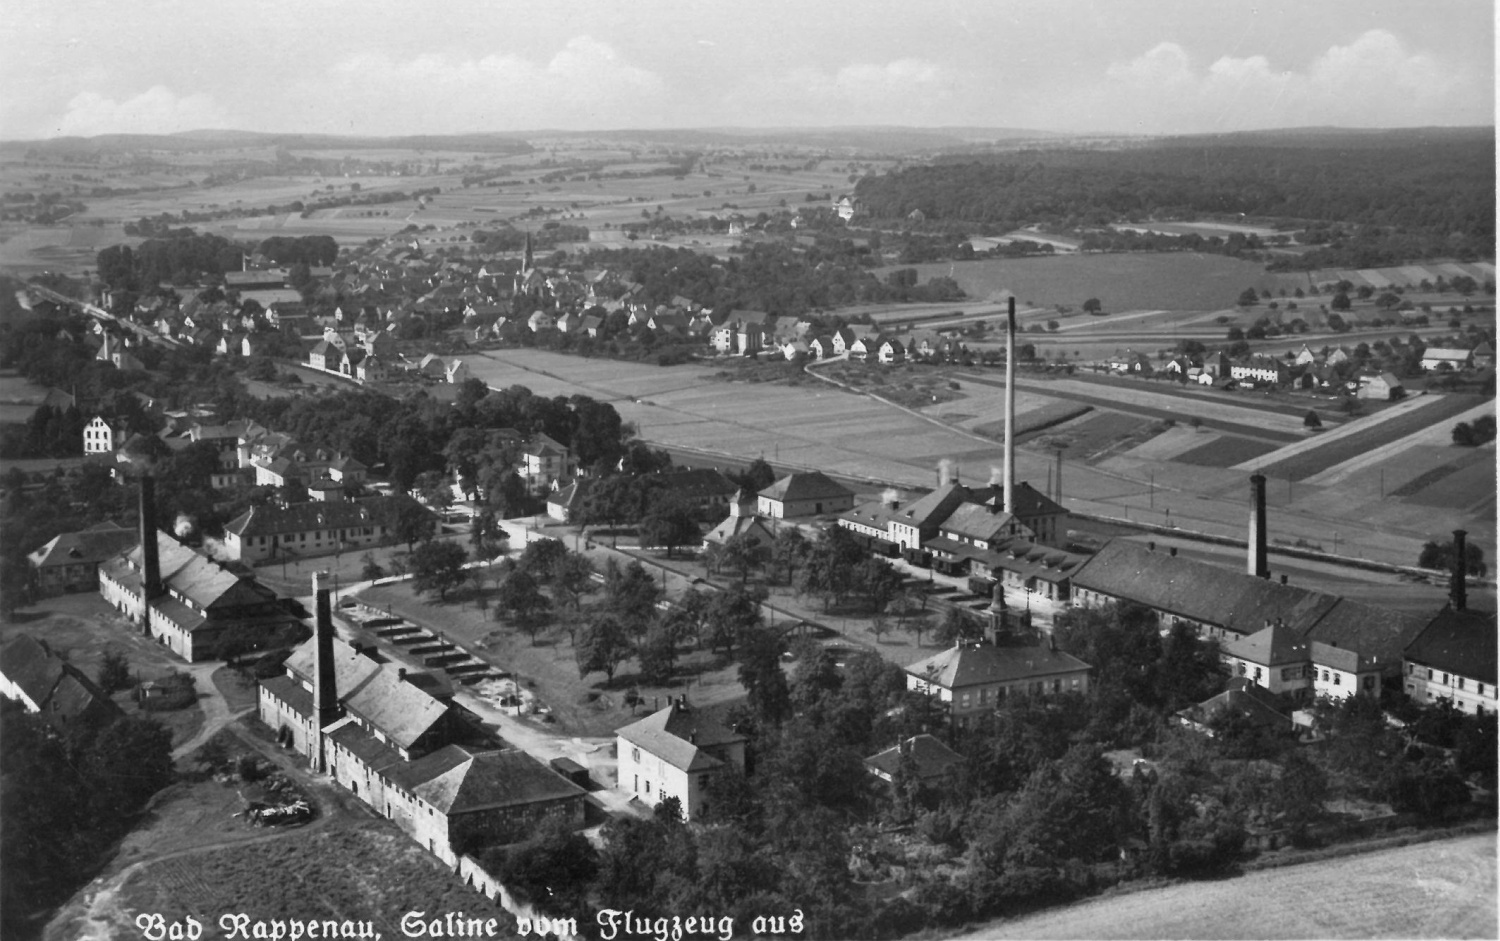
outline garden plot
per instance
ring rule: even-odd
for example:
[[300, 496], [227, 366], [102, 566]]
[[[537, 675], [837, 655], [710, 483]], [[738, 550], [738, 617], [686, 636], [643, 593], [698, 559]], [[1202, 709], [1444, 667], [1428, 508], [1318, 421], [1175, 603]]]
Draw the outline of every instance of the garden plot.
[[[1205, 436], [1218, 440], [1224, 436], [1188, 427], [1173, 427], [1124, 453], [1122, 457], [1144, 461], [1163, 461], [1172, 460], [1182, 453], [1206, 446]], [[1248, 439], [1231, 439], [1231, 441], [1244, 441]]]

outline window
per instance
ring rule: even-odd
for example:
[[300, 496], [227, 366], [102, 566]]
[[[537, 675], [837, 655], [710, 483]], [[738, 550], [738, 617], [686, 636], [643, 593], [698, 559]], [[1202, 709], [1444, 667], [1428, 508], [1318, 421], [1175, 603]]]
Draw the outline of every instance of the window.
[[1477, 691], [1478, 695], [1483, 696], [1485, 693], [1485, 683], [1477, 683]]
[[1341, 674], [1336, 672], [1333, 675], [1333, 685], [1337, 686], [1341, 686]]
[[1427, 679], [1430, 681], [1434, 679], [1434, 671], [1431, 669], [1427, 669]]
[[1374, 677], [1367, 676], [1363, 678], [1363, 688], [1366, 690], [1374, 690]]
[[1406, 663], [1406, 671], [1407, 675], [1412, 675], [1414, 672], [1414, 665], [1410, 663]]
[[1462, 676], [1457, 679], [1457, 688], [1461, 691], [1465, 689], [1465, 680]]
[[640, 752], [639, 748], [633, 747], [631, 750], [631, 756], [633, 761], [640, 762]]
[[1450, 674], [1445, 672], [1443, 675], [1443, 685], [1450, 685]]

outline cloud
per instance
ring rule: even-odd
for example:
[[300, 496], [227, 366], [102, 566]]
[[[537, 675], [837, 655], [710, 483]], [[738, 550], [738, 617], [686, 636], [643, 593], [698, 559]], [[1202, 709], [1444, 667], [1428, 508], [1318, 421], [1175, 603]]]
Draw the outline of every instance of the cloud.
[[651, 120], [664, 86], [658, 75], [623, 61], [612, 47], [585, 35], [571, 39], [543, 65], [508, 53], [461, 60], [429, 53], [401, 62], [375, 52], [347, 58], [328, 69], [328, 84], [317, 90], [366, 133], [394, 133], [479, 132], [544, 127], [596, 127], [659, 122]]
[[914, 58], [904, 58], [885, 63], [854, 63], [832, 71], [811, 67], [800, 67], [778, 74], [751, 77], [729, 95], [728, 103], [733, 110], [755, 112], [758, 120], [771, 123], [802, 124], [824, 121], [846, 124], [854, 123], [931, 124], [935, 107], [946, 104], [956, 80], [949, 71], [932, 62]]
[[204, 128], [221, 128], [231, 126], [227, 114], [206, 94], [179, 95], [163, 85], [157, 85], [134, 97], [121, 101], [90, 91], [81, 92], [70, 100], [62, 117], [57, 123], [54, 133], [61, 136], [75, 135], [84, 136], [118, 133], [164, 134]]
[[1493, 88], [1484, 89], [1488, 81], [1445, 68], [1429, 54], [1408, 50], [1397, 36], [1385, 30], [1368, 30], [1346, 45], [1333, 45], [1300, 71], [1274, 68], [1266, 55], [1224, 56], [1201, 68], [1182, 46], [1165, 42], [1132, 59], [1111, 64], [1100, 87], [1080, 94], [1073, 104], [1105, 129], [1156, 132], [1204, 131], [1315, 125], [1390, 126], [1487, 121], [1493, 109]]

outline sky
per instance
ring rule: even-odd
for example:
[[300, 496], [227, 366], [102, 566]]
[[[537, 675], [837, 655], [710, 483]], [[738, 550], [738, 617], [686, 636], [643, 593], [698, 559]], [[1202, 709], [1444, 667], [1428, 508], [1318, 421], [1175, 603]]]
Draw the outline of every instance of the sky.
[[1100, 134], [1173, 134], [1306, 126], [1375, 127], [1494, 124], [1496, 11], [1492, 0], [646, 0], [129, 0], [0, 0], [0, 139], [20, 139], [224, 128], [254, 131], [376, 135], [699, 127], [969, 126]]

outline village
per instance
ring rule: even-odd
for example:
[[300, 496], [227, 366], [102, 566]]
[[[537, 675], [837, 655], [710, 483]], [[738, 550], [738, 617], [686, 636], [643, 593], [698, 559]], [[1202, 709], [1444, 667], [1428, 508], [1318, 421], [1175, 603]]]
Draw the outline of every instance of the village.
[[[1057, 476], [1041, 486], [1017, 479], [1014, 393], [1019, 345], [1012, 297], [1005, 353], [1004, 464], [987, 484], [964, 484], [944, 465], [932, 490], [872, 487], [812, 469], [778, 473], [763, 461], [737, 467], [674, 466], [673, 456], [628, 439], [611, 407], [576, 398], [554, 413], [472, 378], [461, 355], [401, 356], [392, 344], [404, 321], [362, 309], [347, 326], [341, 310], [294, 362], [354, 386], [416, 385], [426, 408], [485, 416], [467, 450], [442, 449], [440, 470], [385, 480], [347, 451], [236, 416], [177, 413], [155, 434], [98, 415], [83, 427], [84, 453], [136, 499], [134, 528], [114, 521], [56, 536], [30, 553], [32, 599], [94, 592], [112, 614], [98, 628], [149, 641], [185, 667], [213, 668], [208, 722], [180, 750], [233, 726], [241, 744], [283, 769], [290, 787], [253, 807], [256, 819], [305, 821], [334, 785], [516, 917], [569, 917], [575, 908], [539, 894], [503, 847], [541, 853], [580, 830], [605, 854], [622, 820], [719, 828], [741, 789], [860, 676], [885, 715], [839, 748], [867, 742], [850, 795], [808, 791], [813, 802], [843, 800], [853, 820], [878, 815], [936, 835], [942, 807], [977, 787], [962, 768], [993, 748], [994, 723], [1014, 708], [1087, 724], [1090, 704], [1130, 688], [1112, 637], [1153, 637], [1162, 725], [1270, 763], [1338, 744], [1368, 703], [1398, 701], [1409, 747], [1427, 755], [1425, 709], [1442, 711], [1448, 749], [1414, 764], [1399, 785], [1372, 786], [1344, 768], [1337, 813], [1327, 782], [1304, 797], [1261, 797], [1234, 840], [1192, 851], [1203, 866], [1251, 853], [1415, 823], [1473, 819], [1494, 811], [1493, 759], [1453, 758], [1454, 723], [1493, 722], [1500, 699], [1495, 672], [1495, 612], [1468, 606], [1474, 564], [1461, 529], [1443, 549], [1447, 600], [1416, 611], [1293, 584], [1271, 569], [1265, 475], [1245, 477], [1249, 523], [1238, 565], [1202, 561], [1168, 539], [1080, 541]], [[505, 295], [541, 305], [520, 324], [473, 297], [414, 307], [403, 317], [461, 318], [476, 343], [522, 330], [596, 337], [610, 317], [623, 328], [697, 339], [725, 356], [873, 360], [965, 355], [958, 338], [875, 339], [841, 325], [826, 336], [758, 314], [609, 301], [604, 314], [553, 313], [571, 291], [592, 307], [603, 273], [584, 284], [539, 273], [528, 242]], [[60, 728], [108, 725], [122, 708], [99, 682], [24, 629], [0, 647], [2, 691]], [[209, 455], [208, 488], [257, 487], [273, 495], [227, 520], [220, 540], [187, 545], [160, 515], [155, 478], [186, 453]], [[607, 705], [580, 723], [567, 692], [534, 664], [520, 670], [494, 646], [496, 621], [513, 635], [566, 632], [579, 677], [606, 676], [589, 694]], [[1305, 348], [1302, 355], [1232, 364], [1223, 353], [1166, 363], [1186, 379], [1279, 384], [1339, 365]], [[92, 307], [97, 331], [64, 338], [121, 371], [137, 343], [189, 345], [170, 317], [126, 325]], [[1113, 745], [1097, 787], [1140, 786], [1165, 772], [1161, 747], [1142, 747], [1122, 728], [1101, 737]], [[264, 296], [263, 313], [290, 353], [307, 325], [293, 300]], [[217, 664], [253, 664], [253, 705], [228, 706]], [[1429, 352], [1450, 371], [1488, 367], [1486, 349]], [[449, 596], [473, 595], [480, 628], [460, 626]], [[282, 273], [250, 270], [235, 280], [250, 294]], [[1152, 368], [1134, 355], [1100, 365], [1126, 375]], [[893, 616], [916, 643], [884, 644]], [[225, 333], [214, 345], [220, 355], [256, 354], [234, 344]], [[879, 866], [856, 851], [838, 867]], [[1140, 837], [1121, 856], [1148, 858]], [[593, 428], [614, 428], [612, 440], [587, 438]]]

